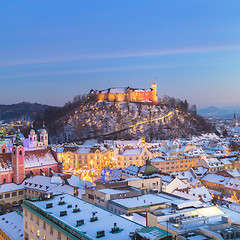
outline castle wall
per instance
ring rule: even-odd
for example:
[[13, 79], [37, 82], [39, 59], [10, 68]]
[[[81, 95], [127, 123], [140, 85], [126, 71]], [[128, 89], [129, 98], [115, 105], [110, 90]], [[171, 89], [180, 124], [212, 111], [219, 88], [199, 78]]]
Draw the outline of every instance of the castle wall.
[[134, 102], [142, 102], [151, 101], [155, 103], [157, 103], [157, 98], [156, 89], [152, 90], [152, 91], [148, 89], [146, 90], [142, 90], [138, 91], [138, 90], [135, 91], [131, 89], [126, 89], [124, 93], [110, 93], [112, 92], [106, 93], [99, 93], [98, 96], [98, 100], [100, 101], [119, 102], [127, 102], [125, 101]]

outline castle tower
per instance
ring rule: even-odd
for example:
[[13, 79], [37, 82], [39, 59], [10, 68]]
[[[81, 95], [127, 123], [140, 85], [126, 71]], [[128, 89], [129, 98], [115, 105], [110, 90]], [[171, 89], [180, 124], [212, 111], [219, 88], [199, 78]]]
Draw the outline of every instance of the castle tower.
[[29, 136], [28, 134], [29, 142], [29, 150], [32, 150], [37, 148], [37, 136], [34, 129], [33, 130], [33, 125], [31, 125], [31, 128]]
[[152, 83], [152, 88], [156, 94], [157, 91], [157, 88], [156, 83]]
[[47, 147], [48, 145], [48, 134], [45, 128], [45, 126], [43, 123], [43, 129], [41, 130], [40, 137], [40, 142], [41, 142], [44, 144], [42, 145]]
[[155, 103], [157, 103], [157, 88], [156, 83], [152, 83], [152, 91], [153, 89], [152, 101]]
[[12, 149], [12, 158], [13, 176], [13, 181], [17, 184], [19, 184], [24, 180], [25, 176], [24, 160], [24, 156], [25, 152], [24, 151], [24, 147], [22, 142], [20, 138], [20, 131], [18, 130]]
[[234, 112], [233, 125], [234, 127], [238, 127], [238, 121], [237, 117], [236, 112]]
[[5, 139], [4, 138], [3, 132], [4, 131], [0, 130], [0, 154], [3, 153], [7, 152], [7, 148]]

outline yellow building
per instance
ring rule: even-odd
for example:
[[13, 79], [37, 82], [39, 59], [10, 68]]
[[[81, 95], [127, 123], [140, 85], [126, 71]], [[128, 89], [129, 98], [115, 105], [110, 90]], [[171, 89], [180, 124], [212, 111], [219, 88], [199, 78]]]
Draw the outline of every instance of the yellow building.
[[145, 160], [150, 158], [150, 153], [146, 147], [138, 148], [130, 148], [126, 147], [126, 148], [120, 150], [117, 156], [117, 167], [120, 168], [125, 168], [131, 165], [141, 166], [145, 164]]
[[196, 167], [197, 162], [202, 158], [198, 156], [192, 156], [194, 157], [188, 156], [173, 156], [171, 157], [163, 157], [152, 159], [151, 160], [152, 165], [156, 167], [163, 172], [168, 173], [185, 171], [189, 168], [192, 167]]
[[98, 170], [99, 170], [108, 166], [111, 167], [115, 167], [116, 163], [114, 159], [114, 151], [113, 149], [106, 146], [98, 145], [90, 147], [79, 146], [73, 145], [68, 145], [70, 146], [65, 146], [63, 151], [62, 153], [58, 153], [59, 160], [64, 163], [64, 169], [67, 170], [76, 170], [76, 171], [84, 169], [89, 170], [93, 169]]

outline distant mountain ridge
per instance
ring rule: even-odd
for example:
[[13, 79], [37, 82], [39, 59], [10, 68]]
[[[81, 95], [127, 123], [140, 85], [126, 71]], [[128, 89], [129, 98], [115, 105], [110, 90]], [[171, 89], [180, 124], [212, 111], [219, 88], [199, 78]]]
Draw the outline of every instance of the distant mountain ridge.
[[238, 116], [239, 114], [240, 116], [240, 106], [235, 106], [223, 107], [219, 108], [214, 106], [210, 106], [210, 107], [199, 109], [197, 111], [198, 114], [204, 116], [211, 116], [228, 117], [233, 117], [234, 112], [236, 112]]
[[43, 114], [47, 108], [51, 107], [48, 105], [41, 104], [37, 103], [21, 102], [21, 103], [6, 105], [0, 105], [0, 121], [3, 121], [8, 122], [14, 120], [19, 120], [23, 119], [28, 120], [32, 120], [39, 114]]

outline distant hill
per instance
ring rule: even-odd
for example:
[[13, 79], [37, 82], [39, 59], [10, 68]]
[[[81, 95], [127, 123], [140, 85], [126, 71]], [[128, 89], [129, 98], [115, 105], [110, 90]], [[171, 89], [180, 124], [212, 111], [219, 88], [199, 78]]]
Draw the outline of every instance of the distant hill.
[[14, 104], [8, 105], [0, 105], [0, 120], [5, 120], [3, 121], [8, 122], [14, 120], [34, 120], [37, 115], [42, 114], [44, 113], [46, 109], [50, 107], [51, 106], [35, 103], [23, 102], [21, 103]]
[[238, 113], [236, 114], [239, 115], [240, 115], [240, 108], [239, 106], [235, 107], [232, 106], [228, 107], [224, 107], [220, 108], [213, 106], [209, 106], [211, 107], [204, 108], [197, 110], [198, 114], [204, 116], [211, 116], [228, 117], [233, 117], [234, 112]]

